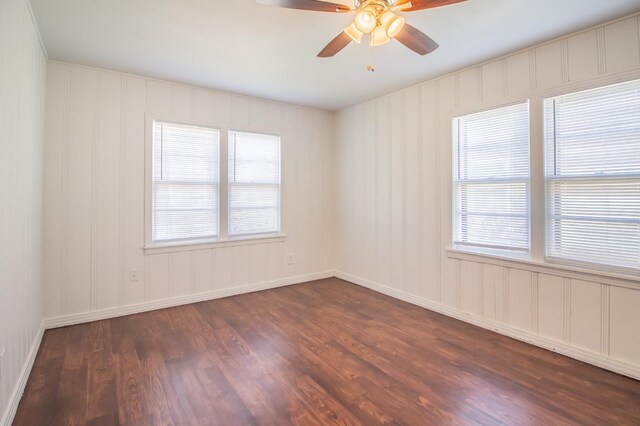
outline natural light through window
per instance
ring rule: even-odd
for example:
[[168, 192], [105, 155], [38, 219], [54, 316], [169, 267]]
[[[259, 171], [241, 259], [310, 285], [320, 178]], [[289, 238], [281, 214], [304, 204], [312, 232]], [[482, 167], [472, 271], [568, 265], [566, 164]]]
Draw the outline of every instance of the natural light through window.
[[218, 236], [219, 184], [219, 131], [215, 129], [154, 121], [153, 126], [152, 214], [152, 242], [164, 242], [206, 239], [214, 239]]
[[455, 246], [528, 252], [530, 244], [529, 195], [529, 106], [526, 102], [519, 104], [459, 117], [453, 120], [454, 157], [453, 162], [453, 238]]
[[546, 229], [546, 254], [548, 259], [567, 263], [582, 262], [622, 268], [640, 269], [640, 80], [552, 98], [545, 100], [546, 202], [547, 206]]
[[230, 131], [228, 149], [229, 211], [228, 220], [230, 237], [249, 235], [271, 234], [280, 232], [280, 137], [276, 136], [244, 132]]

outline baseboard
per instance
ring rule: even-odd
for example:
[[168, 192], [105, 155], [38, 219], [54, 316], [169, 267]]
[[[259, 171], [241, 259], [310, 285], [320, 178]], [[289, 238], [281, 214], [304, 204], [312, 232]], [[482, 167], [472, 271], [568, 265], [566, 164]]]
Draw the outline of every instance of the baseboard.
[[579, 348], [501, 323], [473, 315], [442, 304], [370, 281], [366, 279], [338, 271], [334, 271], [334, 276], [352, 283], [392, 297], [466, 322], [533, 345], [612, 371], [616, 373], [640, 380], [640, 366], [631, 364], [597, 353]]
[[18, 406], [23, 394], [29, 377], [44, 334], [44, 320], [41, 324], [30, 349], [28, 357], [20, 373], [18, 380], [10, 397], [8, 406], [4, 413], [0, 422], [0, 425], [5, 426], [10, 426], [14, 419]]
[[264, 290], [333, 277], [334, 271], [322, 272], [290, 277], [229, 288], [182, 296], [151, 301], [130, 305], [105, 309], [89, 312], [49, 318], [45, 320], [45, 328], [50, 329], [90, 322], [123, 316], [194, 303]]

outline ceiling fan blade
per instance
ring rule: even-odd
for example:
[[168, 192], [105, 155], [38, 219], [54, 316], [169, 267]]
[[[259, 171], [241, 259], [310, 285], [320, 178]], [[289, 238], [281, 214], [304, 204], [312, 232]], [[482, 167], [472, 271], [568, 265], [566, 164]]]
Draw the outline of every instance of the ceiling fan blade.
[[351, 10], [349, 8], [341, 4], [331, 3], [315, 0], [256, 0], [259, 4], [278, 7], [303, 10], [311, 11], [332, 12], [346, 12]]
[[408, 12], [427, 9], [439, 7], [453, 4], [462, 2], [468, 0], [408, 0], [397, 3], [396, 6], [399, 7], [406, 3], [411, 3], [411, 7], [406, 8], [401, 10], [404, 12]]
[[321, 52], [316, 56], [321, 57], [332, 57], [340, 51], [349, 44], [352, 40], [350, 36], [343, 31], [324, 47]]
[[401, 32], [394, 38], [410, 49], [423, 56], [436, 50], [439, 46], [437, 43], [421, 31], [410, 25], [405, 23], [405, 24]]

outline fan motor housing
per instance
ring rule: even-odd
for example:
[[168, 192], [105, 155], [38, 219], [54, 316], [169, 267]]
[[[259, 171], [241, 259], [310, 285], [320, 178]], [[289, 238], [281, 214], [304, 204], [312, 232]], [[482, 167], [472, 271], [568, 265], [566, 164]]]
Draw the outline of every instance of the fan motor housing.
[[360, 8], [360, 6], [364, 3], [374, 3], [372, 2], [379, 3], [383, 3], [390, 7], [394, 6], [396, 4], [397, 0], [379, 0], [375, 1], [359, 0], [355, 0], [354, 4], [356, 9]]

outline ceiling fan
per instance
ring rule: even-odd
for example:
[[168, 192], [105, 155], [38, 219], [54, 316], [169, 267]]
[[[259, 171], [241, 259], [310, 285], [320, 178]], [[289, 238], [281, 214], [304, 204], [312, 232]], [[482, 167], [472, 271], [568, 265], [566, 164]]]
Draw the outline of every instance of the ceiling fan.
[[356, 13], [353, 22], [319, 52], [318, 57], [332, 57], [353, 41], [360, 43], [365, 33], [369, 35], [370, 46], [379, 46], [387, 43], [394, 38], [407, 47], [420, 55], [425, 55], [440, 47], [437, 43], [421, 31], [406, 23], [403, 17], [399, 16], [395, 12], [408, 12], [433, 8], [458, 3], [467, 0], [356, 0], [353, 9], [343, 5], [316, 0], [257, 0], [258, 4], [295, 9], [313, 11], [340, 13]]

